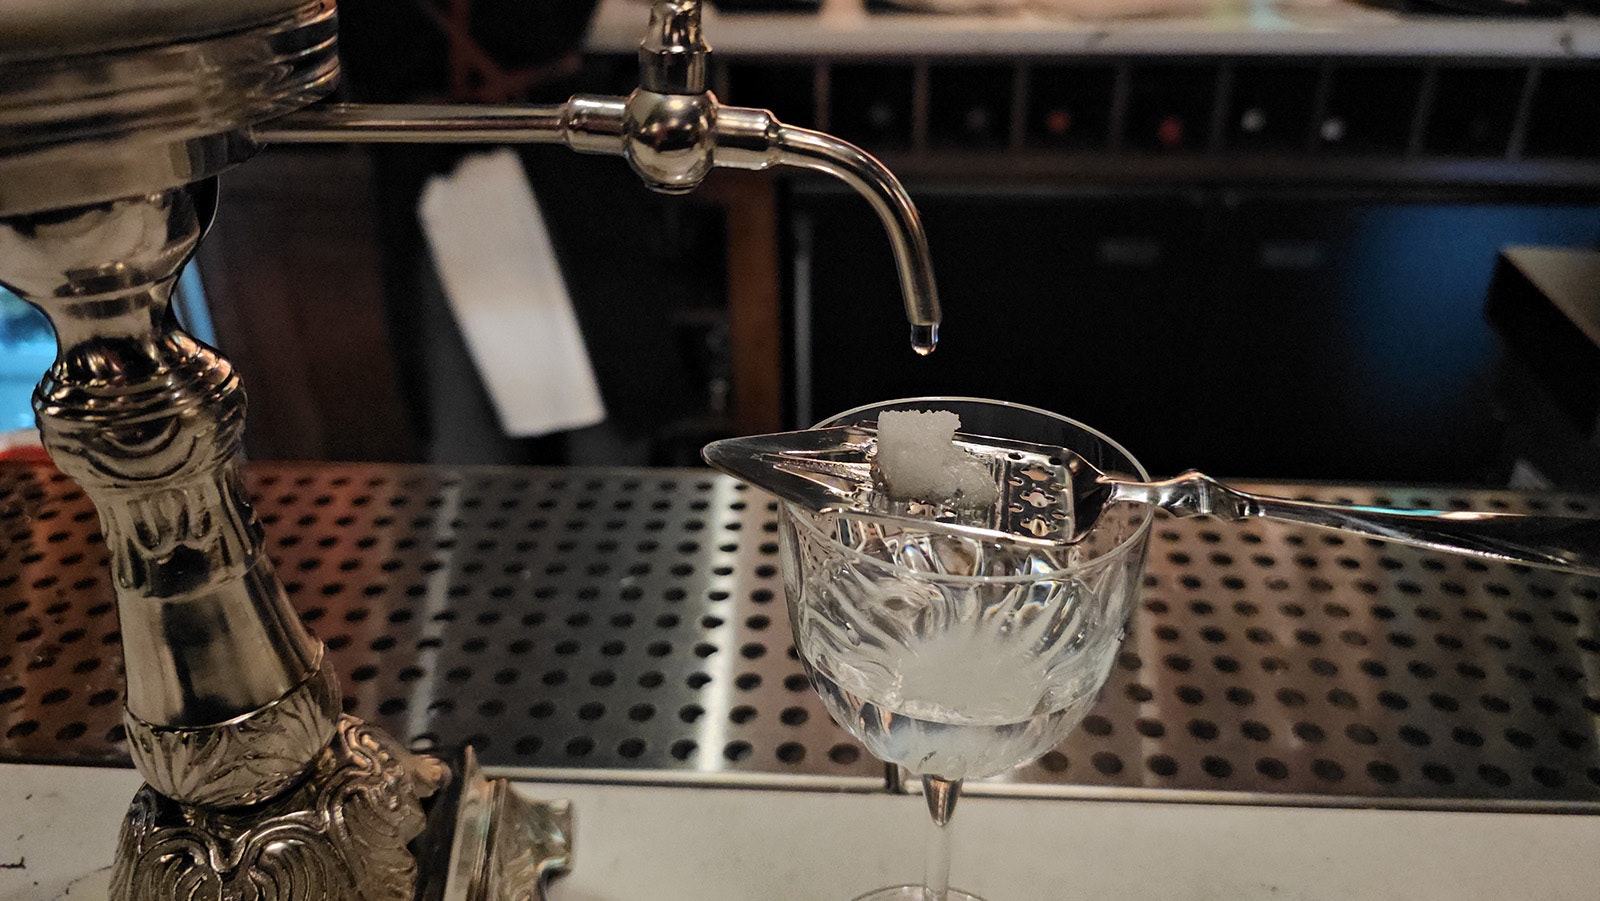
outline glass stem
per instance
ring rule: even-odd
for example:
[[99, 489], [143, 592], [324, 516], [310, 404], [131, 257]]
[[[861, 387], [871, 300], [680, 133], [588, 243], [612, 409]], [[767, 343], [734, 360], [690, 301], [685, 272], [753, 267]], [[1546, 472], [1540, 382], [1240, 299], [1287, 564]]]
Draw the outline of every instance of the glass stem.
[[932, 776], [922, 776], [925, 797], [933, 821], [932, 828], [926, 847], [924, 870], [924, 901], [947, 901], [949, 878], [952, 827], [950, 823], [962, 786], [961, 780], [950, 781]]

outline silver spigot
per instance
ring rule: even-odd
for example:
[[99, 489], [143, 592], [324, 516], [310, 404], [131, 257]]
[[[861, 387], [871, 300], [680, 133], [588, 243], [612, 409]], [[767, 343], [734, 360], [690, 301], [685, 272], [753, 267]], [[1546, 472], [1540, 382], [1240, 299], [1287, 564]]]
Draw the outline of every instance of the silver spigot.
[[702, 35], [699, 0], [656, 0], [652, 7], [650, 27], [639, 48], [641, 85], [627, 97], [576, 95], [562, 105], [460, 106], [341, 104], [295, 113], [254, 128], [250, 135], [260, 143], [386, 142], [391, 143], [563, 143], [578, 152], [623, 156], [651, 190], [675, 195], [695, 190], [713, 166], [750, 170], [790, 166], [820, 171], [839, 178], [867, 199], [884, 225], [896, 261], [913, 347], [922, 354], [935, 348], [941, 315], [925, 233], [915, 206], [899, 180], [875, 158], [854, 145], [824, 133], [782, 124], [767, 110], [722, 105], [705, 85], [709, 48]]

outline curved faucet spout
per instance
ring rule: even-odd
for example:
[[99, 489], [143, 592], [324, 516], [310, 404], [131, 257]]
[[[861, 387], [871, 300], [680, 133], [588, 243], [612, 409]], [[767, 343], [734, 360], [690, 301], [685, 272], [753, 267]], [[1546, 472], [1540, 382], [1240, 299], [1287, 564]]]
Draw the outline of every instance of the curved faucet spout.
[[563, 143], [578, 152], [624, 156], [654, 189], [675, 193], [694, 188], [712, 166], [756, 170], [788, 165], [827, 173], [850, 185], [872, 205], [886, 230], [895, 259], [913, 346], [921, 354], [931, 353], [937, 343], [941, 312], [925, 231], [919, 213], [903, 185], [881, 162], [853, 144], [821, 132], [782, 124], [765, 110], [720, 105], [712, 95], [663, 95], [641, 90], [627, 98], [580, 95], [556, 106], [456, 107], [352, 104], [329, 106], [293, 114], [256, 129], [249, 137], [262, 143], [382, 142], [507, 143]]
[[881, 162], [854, 145], [822, 132], [779, 124], [774, 143], [777, 164], [823, 171], [850, 185], [869, 202], [878, 215], [889, 238], [896, 263], [913, 347], [920, 354], [931, 353], [937, 344], [941, 313], [926, 236], [918, 211], [901, 183]]
[[717, 105], [715, 111], [712, 156], [713, 166], [760, 170], [782, 165], [821, 171], [840, 179], [861, 194], [877, 213], [888, 236], [896, 263], [913, 347], [920, 354], [931, 354], [937, 343], [941, 312], [926, 235], [919, 213], [902, 183], [878, 160], [859, 147], [828, 134], [781, 123], [767, 110]]
[[784, 125], [766, 110], [722, 105], [705, 86], [707, 46], [701, 31], [700, 0], [653, 0], [650, 28], [639, 48], [641, 86], [626, 97], [575, 95], [565, 104], [549, 106], [469, 107], [343, 105], [299, 112], [255, 128], [248, 137], [258, 143], [277, 142], [313, 143], [331, 141], [496, 143], [505, 142], [563, 143], [579, 152], [623, 156], [650, 189], [673, 195], [694, 190], [713, 166], [758, 170], [783, 165], [825, 172], [844, 181], [867, 199], [885, 226], [896, 261], [913, 348], [920, 354], [932, 353], [937, 343], [941, 313], [924, 229], [919, 214], [902, 184], [884, 165], [860, 148], [825, 133]]
[[709, 48], [701, 33], [701, 0], [653, 0], [649, 27], [639, 49], [641, 88], [628, 99], [629, 113], [624, 154], [652, 189], [674, 194], [695, 188], [712, 165], [759, 169], [778, 164], [823, 171], [847, 183], [868, 200], [884, 224], [895, 256], [913, 348], [920, 354], [932, 353], [937, 343], [940, 312], [925, 235], [918, 213], [900, 182], [877, 160], [852, 144], [819, 132], [783, 125], [766, 111], [722, 106], [706, 88], [705, 69]]

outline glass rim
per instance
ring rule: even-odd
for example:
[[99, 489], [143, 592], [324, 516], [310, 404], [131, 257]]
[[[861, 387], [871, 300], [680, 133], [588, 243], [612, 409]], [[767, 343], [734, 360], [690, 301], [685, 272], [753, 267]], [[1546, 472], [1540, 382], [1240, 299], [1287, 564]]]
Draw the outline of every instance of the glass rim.
[[[1150, 531], [1154, 517], [1154, 506], [1145, 504], [1141, 522], [1127, 537], [1113, 547], [1068, 566], [1041, 572], [1004, 576], [981, 576], [926, 572], [911, 569], [899, 563], [874, 557], [841, 543], [819, 528], [810, 514], [787, 501], [779, 501], [785, 516], [806, 531], [850, 556], [869, 561], [880, 566], [913, 574], [918, 579], [937, 581], [1001, 583], [1035, 581], [1055, 575], [1081, 571], [1104, 561], [1127, 555], [1131, 547]], [[1008, 401], [966, 396], [914, 396], [864, 404], [832, 415], [818, 422], [813, 428], [820, 428], [862, 411], [904, 404], [927, 403], [971, 403], [1010, 408], [1040, 415], [1065, 423], [1103, 442], [1130, 462], [1141, 480], [1150, 481], [1150, 476], [1138, 459], [1118, 442], [1099, 430], [1066, 416], [1041, 408]]]

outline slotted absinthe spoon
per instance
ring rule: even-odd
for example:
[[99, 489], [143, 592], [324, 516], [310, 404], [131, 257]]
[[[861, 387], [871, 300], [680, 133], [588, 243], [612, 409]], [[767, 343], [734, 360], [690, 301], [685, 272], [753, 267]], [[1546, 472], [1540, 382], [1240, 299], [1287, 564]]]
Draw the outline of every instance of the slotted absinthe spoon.
[[892, 498], [873, 464], [878, 433], [872, 427], [845, 426], [725, 439], [708, 444], [701, 453], [710, 465], [814, 513], [835, 512], [960, 533], [977, 539], [1057, 546], [1081, 542], [1108, 507], [1118, 503], [1150, 504], [1180, 517], [1203, 515], [1230, 522], [1258, 518], [1340, 531], [1484, 559], [1546, 567], [1586, 575], [1600, 575], [1600, 517], [1459, 510], [1412, 510], [1312, 502], [1252, 494], [1193, 471], [1166, 480], [1145, 482], [1104, 473], [1070, 449], [957, 432], [954, 444], [988, 468], [1000, 492], [991, 504], [964, 505], [961, 499], [911, 500]]

